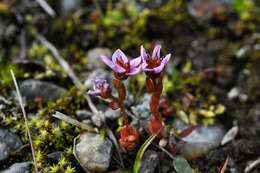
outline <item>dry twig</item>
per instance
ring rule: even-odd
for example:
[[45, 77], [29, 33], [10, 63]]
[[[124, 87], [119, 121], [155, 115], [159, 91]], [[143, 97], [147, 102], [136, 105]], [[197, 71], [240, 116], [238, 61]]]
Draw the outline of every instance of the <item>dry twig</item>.
[[94, 128], [93, 128], [90, 126], [84, 123], [78, 121], [60, 112], [56, 111], [55, 115], [54, 113], [53, 116], [54, 117], [64, 121], [68, 123], [76, 126], [80, 128], [84, 129], [88, 131], [95, 131]]
[[255, 167], [259, 164], [260, 164], [260, 158], [258, 158], [258, 159], [254, 161], [249, 164], [247, 164], [249, 165], [245, 168], [244, 173], [248, 173]]
[[36, 1], [43, 9], [46, 13], [52, 17], [55, 17], [56, 15], [56, 13], [48, 3], [44, 0], [36, 0]]

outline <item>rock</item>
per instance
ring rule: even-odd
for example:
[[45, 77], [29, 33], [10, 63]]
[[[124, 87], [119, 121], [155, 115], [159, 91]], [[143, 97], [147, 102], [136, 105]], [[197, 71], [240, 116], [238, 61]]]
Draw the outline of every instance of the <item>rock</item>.
[[16, 135], [12, 133], [5, 129], [0, 129], [0, 161], [7, 159], [11, 151], [13, 151], [19, 149], [22, 145], [22, 143], [19, 137]]
[[137, 106], [132, 106], [131, 109], [135, 115], [139, 116], [141, 118], [146, 119], [151, 115], [150, 110], [150, 97], [152, 97], [148, 94], [145, 94], [141, 99], [139, 103], [140, 104], [135, 105]]
[[59, 161], [62, 156], [63, 153], [60, 151], [56, 151], [54, 152], [53, 152], [47, 155], [47, 158], [54, 161]]
[[5, 160], [9, 155], [9, 148], [6, 143], [4, 143], [0, 142], [0, 161], [3, 160]]
[[82, 0], [65, 0], [61, 1], [62, 5], [61, 3], [62, 9], [62, 13], [65, 14], [66, 14], [70, 12], [74, 11], [80, 8], [82, 4]]
[[253, 139], [258, 138], [258, 137], [260, 133], [260, 103], [257, 103], [249, 110], [247, 114], [242, 114], [239, 118], [238, 116], [239, 122], [239, 124], [243, 124], [241, 126], [240, 132], [239, 130], [239, 135], [244, 137], [247, 138]]
[[[233, 173], [243, 173], [246, 166], [246, 161], [250, 158], [257, 158], [259, 157], [260, 149], [260, 142], [254, 138], [255, 139], [238, 139], [224, 146], [215, 149], [210, 152], [204, 157], [192, 165], [192, 167], [200, 172], [219, 172], [219, 167], [215, 166], [218, 165], [223, 165], [224, 162], [228, 154], [229, 160], [228, 168], [236, 171]], [[254, 170], [256, 171], [250, 171], [253, 173], [258, 173], [259, 169]], [[245, 162], [241, 162], [241, 160], [246, 160]], [[233, 172], [231, 170], [228, 172]]]
[[104, 113], [105, 118], [111, 120], [115, 120], [119, 118], [121, 114], [120, 111], [120, 109], [114, 110], [113, 110], [110, 108], [108, 108]]
[[90, 70], [101, 69], [103, 69], [107, 66], [100, 60], [100, 55], [104, 55], [110, 57], [112, 53], [111, 52], [108, 48], [96, 48], [89, 50], [87, 54], [88, 59], [87, 68]]
[[155, 170], [159, 163], [159, 156], [156, 151], [151, 150], [147, 150], [144, 155], [144, 158], [143, 158], [141, 166], [139, 172], [142, 173], [155, 173]]
[[11, 101], [8, 100], [2, 96], [0, 96], [0, 117], [5, 117], [6, 111], [9, 111], [7, 112], [11, 111], [11, 107], [10, 109], [11, 105]]
[[240, 93], [239, 89], [236, 87], [232, 88], [228, 93], [227, 96], [229, 100], [232, 100], [238, 97], [239, 97]]
[[55, 100], [59, 98], [66, 90], [63, 88], [52, 83], [48, 82], [41, 81], [37, 80], [30, 79], [22, 82], [21, 82], [20, 86], [20, 90], [23, 97], [24, 97], [28, 100], [34, 100], [34, 99], [39, 97], [43, 99], [45, 101], [51, 100]]
[[74, 155], [79, 162], [80, 164], [86, 171], [99, 173], [106, 172], [109, 166], [111, 158], [112, 150], [112, 142], [108, 139], [104, 139], [101, 137], [96, 133], [87, 133], [80, 134], [79, 138], [76, 138], [74, 144]]
[[260, 81], [260, 68], [255, 64], [251, 69], [247, 70], [247, 69], [242, 71], [239, 76], [238, 83], [239, 87], [241, 90], [241, 92], [247, 96], [248, 100], [253, 101], [257, 99], [260, 95], [260, 89], [259, 91]]
[[91, 120], [94, 125], [98, 127], [101, 127], [103, 123], [104, 119], [103, 120], [104, 116], [105, 115], [99, 115], [95, 114], [91, 116]]
[[76, 115], [78, 119], [78, 120], [82, 121], [83, 120], [90, 119], [92, 114], [92, 113], [84, 109], [85, 110], [78, 110], [76, 111]]
[[21, 68], [26, 71], [34, 72], [37, 71], [43, 72], [47, 69], [46, 68], [44, 64], [44, 63], [38, 60], [33, 60], [23, 59], [19, 58], [19, 59], [14, 60], [13, 64], [17, 65]]
[[230, 2], [226, 2], [226, 0], [191, 0], [188, 4], [188, 12], [195, 18], [200, 22], [201, 21], [207, 20], [214, 16], [214, 14], [218, 14], [219, 9], [225, 10], [226, 11], [230, 9], [232, 7], [232, 3]]
[[0, 172], [1, 173], [30, 173], [31, 171], [31, 162], [23, 162], [21, 163], [16, 163], [12, 165], [12, 166], [5, 170], [1, 171]]
[[238, 133], [239, 129], [239, 127], [238, 126], [234, 126], [226, 133], [221, 142], [221, 145], [224, 145], [234, 140]]
[[210, 151], [211, 150], [219, 146], [225, 134], [225, 131], [222, 125], [212, 125], [210, 126], [200, 126], [194, 130], [191, 134], [183, 138], [182, 139], [177, 145], [177, 150], [180, 154], [182, 156], [186, 158], [187, 159], [192, 159], [200, 157], [204, 155]]

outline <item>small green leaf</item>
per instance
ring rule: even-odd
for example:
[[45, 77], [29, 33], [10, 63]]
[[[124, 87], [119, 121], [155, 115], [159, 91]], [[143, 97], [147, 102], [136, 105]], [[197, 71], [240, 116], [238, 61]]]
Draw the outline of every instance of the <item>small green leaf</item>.
[[134, 168], [133, 166], [134, 173], [138, 173], [139, 171], [140, 166], [142, 158], [145, 152], [148, 147], [156, 137], [157, 135], [157, 134], [155, 135], [151, 135], [142, 145], [138, 151], [137, 155], [136, 156], [136, 157], [134, 164]]
[[192, 173], [192, 170], [189, 164], [185, 159], [181, 157], [177, 157], [174, 161], [173, 164], [175, 169], [177, 173]]

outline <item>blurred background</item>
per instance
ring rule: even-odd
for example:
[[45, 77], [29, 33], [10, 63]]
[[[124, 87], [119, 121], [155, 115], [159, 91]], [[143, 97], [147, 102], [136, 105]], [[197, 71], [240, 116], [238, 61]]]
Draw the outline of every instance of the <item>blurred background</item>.
[[[247, 161], [259, 158], [260, 112], [260, 0], [254, 0], [0, 0], [0, 95], [11, 100], [14, 96], [12, 80], [9, 71], [10, 67], [14, 70], [21, 87], [21, 91], [29, 103], [28, 110], [29, 114], [38, 114], [31, 121], [31, 127], [37, 128], [33, 132], [40, 169], [50, 172], [49, 163], [46, 155], [54, 151], [65, 150], [64, 158], [69, 163], [71, 159], [73, 138], [79, 134], [81, 130], [60, 124], [53, 127], [59, 127], [58, 132], [51, 130], [52, 124], [45, 124], [51, 118], [47, 116], [56, 109], [79, 118], [77, 111], [87, 107], [82, 95], [76, 92], [74, 85], [63, 68], [58, 63], [57, 56], [65, 59], [87, 88], [91, 88], [91, 80], [98, 75], [111, 79], [112, 75], [100, 60], [100, 54], [109, 55], [118, 48], [122, 49], [129, 57], [134, 58], [140, 55], [140, 46], [142, 45], [151, 51], [155, 44], [162, 44], [162, 54], [172, 53], [173, 57], [167, 68], [164, 80], [164, 97], [168, 99], [172, 109], [172, 114], [187, 123], [193, 124], [210, 125], [220, 123], [226, 130], [238, 124], [240, 128], [237, 140], [226, 146], [217, 149], [200, 161], [190, 162], [193, 168], [202, 172], [216, 172], [225, 160], [227, 153], [233, 158], [230, 167], [234, 168], [232, 173], [244, 171]], [[9, 106], [0, 107], [0, 127], [10, 129], [21, 137], [23, 142], [27, 142], [21, 116], [14, 116], [18, 110], [12, 110], [10, 104], [19, 110], [19, 106], [15, 102], [11, 101]], [[132, 96], [129, 102], [129, 107], [140, 100], [145, 89], [145, 76], [137, 76], [130, 80], [128, 86]], [[26, 160], [29, 156], [24, 157], [24, 151], [17, 155], [12, 155], [0, 165], [0, 170], [5, 169], [13, 163]], [[35, 90], [31, 89], [39, 80], [47, 83], [37, 83], [40, 87]], [[94, 101], [100, 109], [104, 109], [99, 100]], [[59, 99], [60, 94], [64, 89], [68, 94]], [[76, 164], [72, 164], [78, 172], [83, 170]], [[55, 90], [42, 90], [49, 87]], [[141, 111], [138, 107], [132, 110]], [[259, 166], [254, 171], [259, 172]], [[115, 166], [108, 170], [115, 170]], [[45, 139], [43, 143], [40, 138]], [[40, 125], [37, 121], [45, 125]], [[28, 147], [25, 151], [30, 151]]]

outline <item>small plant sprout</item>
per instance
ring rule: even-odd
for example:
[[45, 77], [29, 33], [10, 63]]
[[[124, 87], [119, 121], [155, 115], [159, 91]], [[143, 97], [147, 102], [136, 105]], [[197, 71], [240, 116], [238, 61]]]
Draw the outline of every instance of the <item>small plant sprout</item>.
[[159, 133], [158, 137], [163, 138], [167, 136], [167, 132], [164, 124], [162, 120], [161, 115], [158, 110], [160, 98], [163, 88], [162, 79], [163, 81], [163, 73], [164, 69], [169, 61], [171, 57], [171, 54], [167, 54], [165, 57], [161, 57], [160, 53], [161, 47], [160, 45], [156, 45], [151, 55], [147, 53], [143, 46], [141, 46], [141, 57], [143, 61], [142, 64], [142, 69], [146, 74], [147, 75], [146, 82], [146, 86], [148, 91], [152, 94], [150, 104], [150, 108], [152, 115], [148, 121], [147, 124], [147, 128], [150, 134], [155, 134]]

